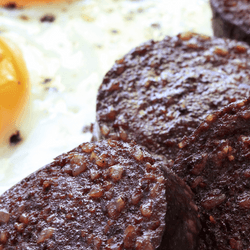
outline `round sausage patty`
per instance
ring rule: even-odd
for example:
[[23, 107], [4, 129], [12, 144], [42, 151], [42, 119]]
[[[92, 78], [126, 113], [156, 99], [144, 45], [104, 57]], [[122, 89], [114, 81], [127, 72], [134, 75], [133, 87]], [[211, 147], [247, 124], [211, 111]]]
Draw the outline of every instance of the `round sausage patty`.
[[200, 236], [200, 250], [208, 249], [227, 250], [235, 249], [240, 250], [248, 250], [250, 245], [249, 233], [250, 231], [250, 225], [249, 221], [250, 215], [250, 114], [250, 98], [246, 100], [234, 103], [227, 106], [221, 110], [207, 116], [204, 122], [193, 132], [191, 136], [183, 140], [179, 145], [180, 149], [174, 165], [173, 170], [189, 184], [195, 194], [195, 201], [198, 206], [202, 225], [202, 230]]
[[151, 40], [129, 52], [122, 59], [118, 60], [104, 78], [99, 90], [97, 100], [97, 120], [102, 138], [121, 139], [125, 141], [135, 140], [138, 144], [145, 146], [152, 152], [165, 155], [171, 165], [178, 150], [178, 144], [184, 136], [190, 135], [210, 112], [214, 111], [234, 101], [246, 98], [249, 94], [250, 86], [250, 49], [245, 43], [200, 35], [188, 32], [172, 37], [167, 36], [164, 40], [157, 42]]
[[168, 170], [164, 163], [154, 158], [145, 150], [133, 143], [129, 144], [122, 142], [109, 140], [95, 143], [84, 143], [73, 150], [56, 158], [52, 163], [35, 172], [7, 191], [0, 198], [0, 249], [30, 249], [34, 250], [47, 249], [54, 249], [58, 250], [67, 249], [82, 249], [86, 250], [105, 249], [115, 250], [130, 249], [142, 250], [167, 249], [180, 250], [184, 248], [190, 250], [196, 249], [196, 242], [200, 227], [197, 208], [193, 201], [193, 195], [189, 187], [178, 177]]

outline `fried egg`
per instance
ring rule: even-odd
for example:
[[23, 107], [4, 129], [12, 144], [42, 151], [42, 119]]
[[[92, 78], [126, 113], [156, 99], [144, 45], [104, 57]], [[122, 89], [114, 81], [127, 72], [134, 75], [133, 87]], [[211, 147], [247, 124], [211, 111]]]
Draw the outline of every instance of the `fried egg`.
[[[89, 127], [95, 120], [95, 104], [97, 91], [104, 75], [118, 58], [120, 58], [132, 48], [149, 39], [161, 40], [165, 35], [173, 35], [185, 31], [192, 31], [212, 35], [212, 31], [210, 23], [211, 13], [208, 0], [192, 0], [188, 1], [180, 0], [173, 1], [147, 0], [142, 1], [122, 0], [109, 0], [101, 1], [97, 0], [55, 1], [51, 0], [49, 4], [43, 4], [31, 5], [35, 1], [15, 0], [14, 8], [0, 7], [0, 35], [3, 39], [7, 39], [16, 45], [21, 52], [25, 62], [17, 59], [20, 70], [14, 78], [13, 82], [19, 82], [21, 74], [26, 75], [26, 66], [29, 80], [21, 85], [25, 88], [19, 90], [19, 85], [8, 85], [10, 97], [6, 98], [1, 96], [4, 91], [1, 80], [0, 84], [0, 105], [11, 105], [16, 108], [4, 115], [0, 113], [0, 119], [2, 125], [0, 137], [5, 138], [0, 146], [0, 194], [32, 172], [53, 160], [57, 155], [70, 150], [83, 142], [91, 139]], [[19, 137], [15, 142], [10, 140], [12, 134]], [[18, 93], [16, 98], [10, 94], [12, 90]], [[0, 5], [6, 5], [7, 1], [0, 1]], [[17, 107], [18, 98], [23, 99]], [[4, 69], [0, 67], [0, 77]], [[11, 57], [16, 57], [15, 50]]]
[[52, 3], [65, 1], [66, 3], [66, 0], [0, 0], [0, 5], [6, 7], [12, 8], [13, 7], [18, 7], [16, 8], [31, 6], [38, 5], [42, 5]]
[[28, 74], [26, 64], [23, 59], [21, 51], [9, 41], [5, 39], [0, 37], [0, 143], [6, 144], [11, 135], [15, 133], [15, 130], [19, 125], [23, 118], [24, 110], [29, 94], [29, 85]]

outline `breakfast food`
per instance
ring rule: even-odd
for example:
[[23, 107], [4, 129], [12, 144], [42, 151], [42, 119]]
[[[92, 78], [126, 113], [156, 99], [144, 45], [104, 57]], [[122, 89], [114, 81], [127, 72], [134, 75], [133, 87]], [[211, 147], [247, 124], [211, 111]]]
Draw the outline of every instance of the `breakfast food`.
[[242, 99], [249, 95], [250, 88], [249, 81], [250, 72], [249, 67], [249, 58], [250, 48], [244, 43], [186, 32], [173, 37], [166, 36], [162, 41], [156, 42], [151, 40], [133, 50], [119, 60], [115, 64], [105, 76], [99, 90], [97, 100], [97, 127], [96, 131], [100, 131], [100, 136], [106, 138], [121, 139], [125, 141], [135, 140], [139, 144], [145, 146], [152, 152], [165, 155], [171, 165], [178, 150], [178, 144], [184, 136], [190, 135], [207, 115], [207, 114], [236, 100]]
[[[120, 1], [107, 0], [103, 1], [95, 0], [88, 1], [82, 0], [73, 1], [69, 0], [54, 4], [45, 4], [41, 6], [32, 6], [11, 10], [0, 6], [1, 34], [16, 43], [22, 51], [29, 72], [31, 87], [30, 101], [29, 105], [30, 109], [26, 118], [19, 129], [21, 142], [14, 146], [9, 145], [9, 139], [4, 146], [0, 148], [0, 166], [1, 171], [0, 194], [8, 189], [34, 171], [52, 161], [54, 157], [70, 150], [84, 141], [90, 141], [91, 133], [82, 132], [83, 126], [87, 126], [95, 121], [96, 94], [102, 78], [112, 65], [114, 61], [133, 47], [149, 39], [161, 39], [166, 34], [171, 34], [190, 29], [208, 34], [212, 34], [210, 23], [211, 12], [207, 1], [196, 0], [184, 1], [172, 8], [163, 2], [150, 0], [138, 1], [118, 0]], [[8, 4], [11, 9], [16, 4]], [[16, 2], [19, 0], [9, 0], [10, 3]], [[169, 20], [176, 20], [169, 25]], [[15, 132], [11, 136], [19, 133]]]
[[9, 8], [18, 8], [26, 6], [37, 5], [42, 5], [51, 3], [56, 2], [60, 2], [65, 1], [67, 0], [0, 0], [0, 5]]
[[196, 249], [196, 242], [200, 227], [196, 206], [193, 201], [193, 195], [189, 187], [178, 177], [165, 167], [163, 162], [155, 159], [144, 149], [134, 144], [110, 140], [94, 143], [84, 143], [73, 150], [56, 158], [51, 164], [47, 165], [23, 180], [5, 193], [0, 198], [0, 249], [11, 249], [17, 245], [24, 249], [135, 249], [139, 250], [146, 249], [169, 249], [173, 250], [190, 249]]
[[224, 37], [244, 41], [250, 44], [250, 24], [249, 15], [250, 5], [249, 1], [241, 0], [226, 0], [228, 1], [222, 0], [210, 0], [210, 4], [212, 9], [213, 16], [212, 21], [213, 30], [215, 36], [220, 37]]
[[19, 49], [14, 45], [5, 39], [0, 36], [0, 143], [8, 141], [12, 134], [15, 134], [24, 115], [24, 109], [28, 100], [29, 94], [29, 82], [28, 73], [25, 62]]
[[202, 226], [199, 249], [206, 249], [229, 250], [233, 249], [242, 250], [248, 250], [250, 245], [249, 234], [250, 226], [249, 221], [250, 195], [250, 170], [249, 166], [250, 128], [250, 98], [246, 100], [230, 104], [221, 110], [207, 116], [204, 122], [194, 131], [190, 137], [186, 138], [179, 144], [180, 150], [176, 159], [173, 169], [179, 176], [183, 177], [195, 193], [195, 200], [199, 210]]
[[166, 184], [167, 210], [167, 214], [165, 220], [166, 226], [165, 230], [159, 250], [174, 250], [193, 249], [197, 249], [198, 234], [200, 231], [201, 227], [199, 219], [197, 215], [197, 207], [193, 201], [193, 194], [190, 188], [186, 185], [184, 181], [171, 172], [165, 164], [163, 164], [162, 169], [164, 169], [165, 176], [166, 180]]

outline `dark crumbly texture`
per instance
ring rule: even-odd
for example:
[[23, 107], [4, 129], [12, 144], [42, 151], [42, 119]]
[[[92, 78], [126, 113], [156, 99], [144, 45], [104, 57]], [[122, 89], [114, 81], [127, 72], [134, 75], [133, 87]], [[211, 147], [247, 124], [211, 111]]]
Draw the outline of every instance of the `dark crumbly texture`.
[[[57, 157], [55, 161], [29, 176], [3, 194], [0, 198], [0, 249], [56, 249], [60, 250], [65, 249], [110, 249], [114, 250], [129, 249], [143, 250], [164, 249], [172, 249], [170, 245], [175, 245], [178, 250], [185, 244], [189, 247], [185, 249], [195, 249], [197, 235], [200, 228], [197, 211], [190, 189], [176, 176], [168, 170], [162, 171], [160, 167], [164, 167], [163, 163], [155, 160], [148, 152], [136, 145], [109, 140], [96, 143], [85, 143], [66, 154]], [[182, 230], [182, 238], [175, 242], [176, 236]], [[162, 237], [167, 222], [165, 237], [162, 242]], [[185, 232], [181, 229], [174, 227], [178, 225], [185, 228]], [[173, 239], [167, 238], [173, 233]], [[176, 216], [176, 222], [171, 219]], [[175, 207], [178, 203], [180, 207]], [[184, 210], [186, 214], [181, 214]]]
[[161, 168], [164, 169], [166, 181], [167, 213], [165, 220], [166, 228], [163, 237], [160, 249], [173, 250], [180, 250], [197, 249], [197, 242], [198, 238], [197, 236], [200, 231], [201, 227], [200, 221], [197, 215], [198, 209], [193, 200], [194, 196], [193, 192], [191, 190], [181, 178], [179, 178], [175, 175], [165, 165]]
[[236, 100], [243, 99], [249, 95], [250, 71], [250, 48], [242, 42], [213, 38], [188, 32], [174, 37], [166, 37], [161, 42], [150, 41], [134, 49], [117, 62], [105, 76], [99, 90], [97, 100], [97, 119], [102, 137], [120, 139], [124, 141], [135, 140], [139, 144], [145, 146], [152, 152], [165, 155], [169, 160], [170, 166], [175, 158], [179, 143], [183, 137], [191, 134], [209, 113], [222, 107]]
[[183, 140], [179, 145], [181, 149], [174, 165], [173, 170], [189, 184], [195, 194], [195, 201], [198, 206], [202, 225], [200, 245], [198, 249], [221, 250], [249, 250], [250, 242], [249, 234], [250, 230], [250, 225], [249, 221], [250, 215], [250, 118], [250, 99], [228, 105], [227, 107], [208, 116], [204, 122], [199, 127], [191, 136]]
[[247, 0], [210, 0], [210, 4], [212, 9], [213, 16], [212, 21], [212, 25], [215, 36], [220, 37], [224, 37], [244, 41], [250, 44], [250, 21], [249, 17], [250, 13], [250, 2]]

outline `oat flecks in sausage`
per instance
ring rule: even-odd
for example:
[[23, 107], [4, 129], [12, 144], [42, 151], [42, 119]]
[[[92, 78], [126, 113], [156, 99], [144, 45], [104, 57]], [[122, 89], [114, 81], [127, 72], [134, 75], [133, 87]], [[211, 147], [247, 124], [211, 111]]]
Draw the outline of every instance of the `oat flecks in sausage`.
[[111, 167], [110, 168], [110, 177], [111, 177], [113, 181], [117, 182], [118, 181], [122, 178], [123, 170], [123, 166], [122, 166], [118, 164], [116, 165], [115, 165]]
[[214, 53], [220, 56], [227, 56], [229, 53], [227, 49], [219, 47], [216, 46], [214, 50]]
[[[155, 166], [156, 159], [139, 146], [122, 142], [101, 141], [94, 143], [85, 143], [67, 153], [57, 157], [55, 161], [32, 174], [3, 194], [0, 199], [0, 247], [9, 249], [18, 246], [23, 249], [51, 249], [60, 250], [66, 247], [71, 250], [114, 249], [124, 249], [132, 244], [134, 248], [143, 249], [147, 243], [150, 248], [156, 249], [160, 246], [165, 227], [165, 217], [167, 209], [167, 200], [165, 188], [165, 174], [160, 168]], [[154, 197], [150, 193], [150, 186], [157, 183]], [[137, 159], [135, 156], [135, 152], [139, 152]], [[132, 198], [133, 194], [137, 195], [137, 198]], [[141, 208], [145, 215], [142, 216]], [[156, 181], [162, 179], [161, 183]], [[152, 214], [149, 209], [153, 209]], [[141, 240], [145, 237], [146, 241]], [[138, 190], [140, 194], [138, 198]]]
[[135, 190], [132, 194], [131, 201], [131, 203], [135, 205], [139, 203], [141, 200], [143, 196], [143, 193], [142, 193], [141, 189], [137, 189], [139, 190]]
[[248, 209], [250, 209], [250, 193], [249, 191], [244, 193], [238, 197], [238, 202], [240, 206], [240, 207]]
[[93, 186], [90, 191], [89, 194], [90, 197], [93, 198], [98, 198], [102, 197], [104, 193], [102, 188], [98, 185], [94, 186]]
[[22, 232], [24, 228], [24, 224], [22, 223], [17, 223], [17, 221], [14, 225], [14, 227], [18, 230], [16, 231]]
[[143, 237], [138, 237], [136, 243], [136, 250], [152, 250], [154, 249], [149, 239], [145, 236]]
[[83, 151], [84, 152], [89, 153], [93, 152], [93, 151], [95, 147], [96, 146], [92, 143], [83, 143], [81, 146], [81, 147]]
[[[250, 93], [250, 48], [245, 43], [201, 35], [190, 32], [186, 32], [173, 37], [166, 36], [162, 41], [149, 41], [134, 49], [124, 56], [122, 62], [118, 65], [124, 65], [123, 72], [117, 73], [117, 63], [107, 72], [99, 89], [96, 108], [97, 114], [96, 119], [102, 132], [100, 136], [104, 138], [120, 139], [124, 141], [135, 140], [137, 144], [145, 146], [152, 152], [166, 156], [170, 160], [174, 160], [179, 148], [185, 147], [185, 143], [181, 141], [184, 136], [189, 136], [210, 113], [232, 102], [247, 98]], [[207, 124], [203, 123], [204, 131], [214, 119], [212, 115], [207, 117]], [[119, 88], [110, 91], [109, 87], [114, 81], [119, 82]], [[110, 107], [116, 111], [115, 116], [110, 117]], [[135, 157], [140, 158], [139, 154]], [[233, 160], [232, 156], [228, 157]]]
[[0, 234], [0, 243], [6, 244], [8, 239], [8, 232], [6, 231], [1, 231]]
[[152, 214], [153, 213], [152, 202], [150, 199], [149, 201], [148, 201], [145, 203], [141, 205], [140, 210], [143, 216], [146, 217], [150, 217]]
[[0, 224], [2, 222], [3, 223], [7, 223], [8, 222], [10, 218], [10, 214], [7, 210], [3, 209], [1, 209], [0, 212]]
[[81, 165], [75, 165], [72, 171], [73, 176], [77, 176], [78, 175], [86, 170], [86, 164], [85, 163]]
[[138, 147], [136, 147], [133, 154], [134, 158], [138, 161], [142, 161], [143, 157], [143, 153], [142, 150]]
[[107, 166], [107, 159], [108, 157], [106, 153], [103, 153], [99, 155], [96, 159], [96, 163], [99, 167], [103, 168]]
[[25, 224], [27, 224], [29, 222], [28, 215], [24, 213], [20, 215], [19, 220], [21, 222]]
[[130, 248], [134, 248], [136, 239], [137, 237], [136, 229], [135, 226], [131, 225], [130, 225], [125, 229], [124, 236], [124, 245], [125, 249]]
[[101, 171], [93, 169], [91, 169], [90, 172], [90, 177], [92, 181], [97, 179], [101, 177]]
[[109, 134], [110, 130], [106, 125], [103, 125], [100, 130], [101, 130], [101, 133], [105, 136], [107, 136]]
[[221, 195], [217, 195], [206, 198], [204, 201], [201, 201], [201, 206], [208, 210], [211, 209], [216, 208], [214, 207], [218, 206], [223, 203], [226, 199], [226, 195], [224, 194], [219, 194]]
[[55, 230], [55, 229], [51, 227], [43, 229], [38, 237], [37, 242], [37, 243], [41, 243], [45, 241], [45, 240], [50, 238], [50, 236], [51, 238], [53, 234]]
[[[199, 250], [230, 250], [235, 249], [248, 250], [250, 243], [248, 232], [250, 231], [250, 225], [248, 221], [250, 208], [250, 182], [249, 178], [250, 174], [249, 168], [250, 156], [250, 121], [248, 117], [244, 115], [250, 111], [250, 98], [245, 100], [233, 103], [225, 107], [219, 111], [213, 113], [213, 120], [209, 115], [209, 127], [204, 131], [202, 124], [196, 129], [190, 137], [186, 139], [187, 145], [179, 151], [173, 169], [179, 176], [183, 177], [193, 190], [195, 194], [195, 200], [198, 207], [201, 220], [203, 227], [200, 235]], [[207, 156], [203, 170], [198, 173], [193, 171], [194, 167], [204, 154]]]
[[[167, 167], [166, 163], [158, 158], [151, 155], [143, 148], [133, 143], [125, 143], [121, 141], [108, 140], [91, 143], [85, 143], [67, 153], [57, 157], [55, 161], [32, 174], [3, 194], [0, 199], [0, 246], [12, 248], [18, 245], [23, 248], [38, 250], [46, 248], [60, 250], [66, 247], [71, 250], [75, 249], [86, 250], [98, 249], [102, 250], [106, 249], [169, 250], [196, 250], [196, 241], [200, 228], [197, 210], [193, 201], [193, 195], [187, 185], [171, 171]], [[81, 167], [83, 171], [74, 174], [76, 167]]]

